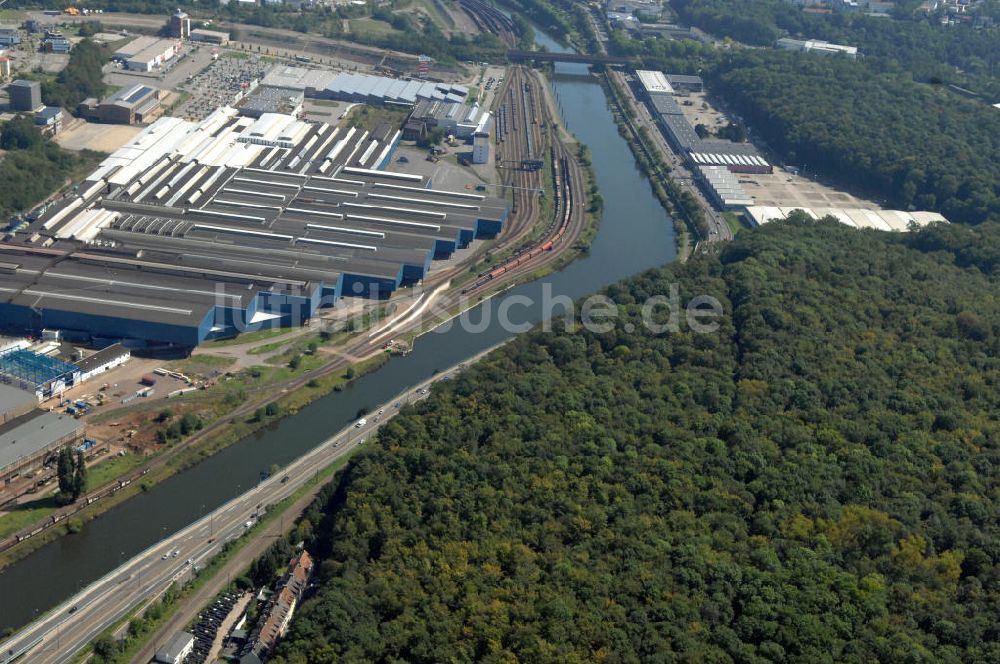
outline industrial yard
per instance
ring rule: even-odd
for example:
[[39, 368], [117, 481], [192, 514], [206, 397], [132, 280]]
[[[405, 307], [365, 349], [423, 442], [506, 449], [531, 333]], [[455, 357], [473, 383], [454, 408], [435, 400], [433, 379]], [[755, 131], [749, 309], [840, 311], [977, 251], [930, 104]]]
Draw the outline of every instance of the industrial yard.
[[[140, 482], [156, 481], [170, 473], [171, 460], [261, 424], [255, 413], [277, 394], [299, 390], [306, 401], [347, 380], [342, 368], [408, 349], [406, 338], [429, 324], [418, 314], [431, 304], [445, 311], [467, 306], [498, 288], [565, 260], [585, 229], [585, 179], [575, 146], [558, 140], [557, 120], [538, 75], [522, 67], [479, 66], [464, 83], [400, 79], [279, 60], [246, 50], [143, 38], [117, 46], [117, 65], [108, 66], [107, 80], [122, 87], [105, 99], [92, 99], [56, 131], [56, 140], [67, 149], [104, 151], [108, 156], [77, 186], [20, 223], [0, 246], [0, 261], [8, 277], [0, 293], [4, 328], [36, 345], [44, 334], [59, 335], [59, 344], [30, 351], [61, 370], [62, 384], [35, 382], [31, 403], [63, 421], [93, 470], [85, 499], [62, 509], [53, 505], [55, 451], [67, 442], [48, 437], [9, 471], [0, 500], [0, 551], [59, 530], [76, 511], [120, 501]], [[73, 368], [123, 342], [131, 355], [94, 378]], [[431, 150], [403, 137], [405, 127], [445, 137]], [[358, 321], [376, 328], [368, 336], [349, 332]], [[199, 423], [179, 436], [173, 430], [182, 421]], [[226, 428], [223, 415], [246, 423]]]
[[[766, 154], [751, 141], [729, 140], [720, 136], [739, 123], [739, 119], [729, 117], [715, 108], [706, 94], [701, 79], [696, 76], [675, 75], [651, 70], [639, 70], [624, 77], [635, 100], [643, 103], [662, 137], [661, 146], [675, 157], [674, 165], [688, 168], [707, 201], [716, 211], [737, 214], [747, 226], [755, 226], [785, 217], [795, 209], [801, 209], [814, 218], [830, 216], [851, 227], [903, 232], [913, 228], [947, 221], [940, 213], [921, 211], [884, 210], [876, 203], [864, 200], [801, 175], [795, 166], [775, 166]], [[722, 237], [714, 230], [710, 239]]]

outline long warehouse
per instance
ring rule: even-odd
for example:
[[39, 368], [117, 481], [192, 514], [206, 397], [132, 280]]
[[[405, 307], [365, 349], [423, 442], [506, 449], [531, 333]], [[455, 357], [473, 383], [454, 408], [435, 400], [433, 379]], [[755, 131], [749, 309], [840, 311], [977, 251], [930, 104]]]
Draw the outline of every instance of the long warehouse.
[[267, 114], [255, 119], [240, 116], [234, 108], [221, 108], [199, 123], [163, 117], [101, 163], [73, 196], [60, 201], [10, 243], [0, 245], [0, 322], [19, 333], [50, 328], [62, 330], [67, 338], [101, 345], [118, 340], [139, 344], [193, 347], [204, 341], [268, 327], [303, 324], [322, 307], [335, 305], [342, 296], [385, 298], [401, 286], [424, 279], [434, 259], [446, 258], [475, 239], [493, 237], [501, 231], [509, 210], [503, 200], [473, 193], [435, 190], [423, 176], [380, 171], [390, 160], [401, 133], [387, 126], [374, 131], [302, 121], [287, 115]]

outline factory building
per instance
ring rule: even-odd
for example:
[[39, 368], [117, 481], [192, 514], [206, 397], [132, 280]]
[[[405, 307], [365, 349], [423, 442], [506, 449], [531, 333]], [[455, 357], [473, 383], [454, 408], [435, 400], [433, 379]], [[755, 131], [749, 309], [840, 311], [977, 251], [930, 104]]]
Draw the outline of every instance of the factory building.
[[687, 92], [702, 92], [704, 89], [703, 81], [700, 76], [672, 74], [666, 74], [666, 79], [676, 93]]
[[385, 298], [402, 285], [422, 281], [435, 259], [443, 259], [479, 238], [493, 237], [502, 230], [508, 211], [505, 201], [469, 192], [434, 190], [423, 176], [381, 171], [390, 161], [401, 132], [388, 126], [375, 131], [302, 121], [288, 115], [266, 114], [257, 119], [240, 116], [236, 109], [222, 107], [200, 123], [163, 117], [105, 160], [72, 196], [65, 198], [16, 236], [19, 242], [0, 245], [0, 270], [7, 290], [0, 292], [0, 322], [16, 331], [59, 329], [65, 338], [101, 345], [120, 340], [137, 345], [192, 347], [207, 340], [268, 327], [301, 324], [343, 297]]
[[56, 359], [36, 354], [24, 348], [26, 342], [18, 340], [0, 344], [0, 407], [0, 497], [12, 481], [38, 469], [62, 446], [76, 443], [83, 438], [84, 429], [81, 423], [69, 416], [37, 409], [38, 404], [43, 397], [61, 392], [74, 379], [75, 367]]
[[667, 78], [662, 72], [651, 70], [637, 70], [635, 73], [641, 87], [647, 99], [652, 99], [659, 96], [673, 96], [674, 90]]
[[170, 17], [168, 28], [171, 37], [182, 39], [189, 37], [191, 33], [191, 23], [189, 15], [179, 9]]
[[42, 50], [46, 52], [55, 53], [68, 53], [72, 48], [72, 42], [59, 32], [47, 31], [42, 42]]
[[[27, 413], [11, 419], [0, 425], [0, 494], [14, 479], [39, 469], [61, 448], [67, 445], [74, 445], [83, 439], [85, 430], [82, 423], [69, 415], [35, 409]], [[0, 403], [0, 410], [5, 406]]]
[[29, 348], [14, 348], [0, 354], [0, 382], [34, 393], [38, 400], [60, 394], [70, 386], [79, 381], [79, 369], [75, 366], [56, 358], [34, 352]]
[[472, 159], [472, 164], [485, 164], [490, 162], [490, 134], [481, 130], [474, 135]]
[[736, 177], [724, 166], [698, 166], [695, 171], [699, 183], [706, 194], [718, 208], [725, 210], [730, 210], [753, 205], [754, 199], [745, 192]]
[[132, 357], [129, 350], [120, 344], [115, 343], [92, 354], [75, 363], [79, 371], [78, 381], [82, 382], [104, 373], [124, 364]]
[[418, 80], [407, 80], [364, 74], [343, 72], [335, 75], [319, 95], [321, 98], [359, 103], [413, 105], [422, 100], [463, 103], [468, 95], [468, 88], [459, 85]]
[[8, 87], [8, 91], [11, 109], [17, 111], [36, 112], [42, 108], [40, 84], [38, 81], [18, 80], [12, 82]]
[[808, 52], [826, 56], [837, 55], [841, 55], [852, 59], [856, 59], [858, 55], [858, 51], [857, 47], [835, 44], [819, 40], [802, 40], [790, 38], [782, 38], [777, 40], [776, 45], [778, 49], [790, 50], [800, 52]]
[[948, 223], [945, 217], [936, 212], [915, 211], [883, 210], [827, 208], [776, 207], [762, 206], [749, 206], [744, 212], [744, 217], [751, 226], [759, 226], [774, 220], [783, 220], [796, 210], [804, 212], [813, 219], [832, 217], [843, 224], [855, 228], [865, 228], [886, 231], [902, 232], [936, 223]]
[[281, 65], [277, 65], [270, 69], [261, 81], [261, 85], [273, 87], [301, 90], [307, 98], [321, 98], [326, 87], [336, 78], [336, 73], [331, 71]]
[[0, 426], [29, 413], [37, 407], [39, 400], [35, 394], [0, 381]]
[[262, 81], [262, 85], [303, 91], [305, 97], [362, 103], [414, 106], [423, 101], [454, 103], [463, 103], [468, 95], [468, 88], [459, 85], [418, 80], [408, 80], [365, 74], [345, 72], [338, 73], [301, 67], [278, 65], [271, 69]]
[[35, 118], [35, 124], [50, 130], [54, 132], [58, 131], [63, 119], [64, 114], [62, 109], [58, 107], [45, 106], [42, 110], [36, 113]]
[[478, 131], [483, 131], [489, 119], [490, 113], [477, 104], [470, 106], [463, 103], [432, 101], [425, 101], [417, 102], [409, 118], [409, 122], [422, 122], [428, 128], [439, 128], [447, 134], [462, 139], [469, 139]]
[[755, 174], [769, 174], [773, 172], [773, 166], [763, 158], [752, 144], [746, 143], [735, 143], [723, 140], [703, 140], [691, 147], [689, 158], [692, 163], [699, 166], [724, 166], [732, 173]]
[[16, 27], [0, 26], [0, 46], [14, 46], [20, 43], [21, 40]]
[[137, 84], [123, 89], [98, 104], [94, 98], [87, 99], [79, 105], [77, 114], [91, 122], [114, 124], [147, 124], [158, 118], [162, 113], [160, 101], [161, 90], [144, 84]]
[[158, 68], [177, 54], [180, 49], [180, 43], [174, 39], [164, 39], [142, 35], [114, 53], [112, 59], [120, 63], [127, 69], [133, 71], [147, 72]]
[[287, 88], [282, 88], [260, 85], [253, 92], [242, 99], [238, 105], [240, 114], [252, 118], [259, 118], [265, 114], [270, 113], [298, 116], [302, 113], [304, 98], [304, 91]]
[[203, 29], [195, 29], [190, 31], [189, 37], [191, 41], [207, 43], [219, 46], [224, 46], [228, 44], [230, 40], [230, 33]]
[[677, 78], [677, 85], [692, 89], [701, 85], [699, 77], [675, 77], [654, 72], [637, 72], [640, 83], [646, 92], [647, 104], [661, 131], [674, 151], [687, 157], [696, 169], [701, 166], [721, 166], [733, 173], [766, 174], [773, 172], [773, 167], [752, 144], [715, 139], [702, 139], [685, 116], [682, 108], [673, 94], [665, 91], [667, 87], [677, 90], [670, 78]]

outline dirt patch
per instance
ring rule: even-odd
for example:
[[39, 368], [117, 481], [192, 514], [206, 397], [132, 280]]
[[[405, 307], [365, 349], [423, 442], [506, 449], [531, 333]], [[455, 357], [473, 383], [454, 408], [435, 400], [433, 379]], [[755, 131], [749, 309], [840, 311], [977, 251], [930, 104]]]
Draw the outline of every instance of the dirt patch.
[[140, 126], [95, 124], [84, 122], [77, 126], [67, 130], [57, 136], [55, 140], [63, 148], [76, 151], [87, 149], [108, 153], [113, 152], [132, 139], [145, 128]]

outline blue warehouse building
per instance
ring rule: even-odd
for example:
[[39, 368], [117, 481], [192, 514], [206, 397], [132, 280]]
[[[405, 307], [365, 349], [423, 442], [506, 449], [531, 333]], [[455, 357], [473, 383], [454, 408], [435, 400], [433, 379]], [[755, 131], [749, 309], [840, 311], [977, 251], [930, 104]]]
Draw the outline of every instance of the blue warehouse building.
[[427, 276], [434, 260], [502, 231], [508, 212], [505, 201], [467, 192], [434, 190], [422, 176], [382, 171], [399, 139], [399, 131], [366, 132], [266, 115], [256, 122], [235, 116], [235, 112], [214, 115], [199, 125], [164, 117], [109, 159], [72, 196], [60, 202], [28, 228], [21, 241], [0, 245], [0, 320], [7, 331], [24, 332], [58, 328], [70, 339], [101, 344], [119, 340], [135, 345], [194, 347], [204, 341], [269, 327], [299, 325], [346, 297], [387, 298], [399, 287], [418, 283]]

